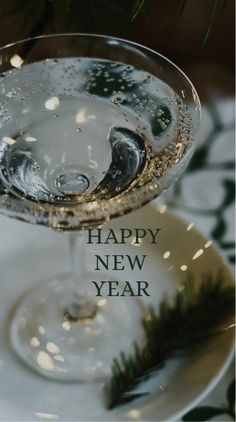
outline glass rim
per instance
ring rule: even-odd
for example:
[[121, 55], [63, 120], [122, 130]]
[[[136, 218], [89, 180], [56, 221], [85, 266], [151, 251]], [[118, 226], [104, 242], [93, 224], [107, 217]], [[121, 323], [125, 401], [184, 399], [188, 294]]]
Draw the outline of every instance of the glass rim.
[[110, 35], [104, 35], [93, 33], [78, 33], [74, 32], [72, 33], [66, 33], [46, 34], [40, 35], [33, 37], [29, 37], [25, 39], [10, 43], [0, 47], [0, 52], [9, 48], [35, 40], [42, 40], [51, 38], [51, 39], [63, 37], [86, 37], [108, 39], [113, 39], [114, 41], [121, 42], [128, 44], [135, 47], [144, 49], [148, 52], [153, 54], [159, 57], [163, 60], [167, 62], [181, 74], [189, 85], [194, 93], [194, 101], [197, 105], [197, 109], [199, 114], [199, 121], [201, 118], [201, 102], [197, 91], [194, 85], [190, 79], [183, 70], [170, 59], [161, 53], [147, 46], [137, 42], [123, 38], [117, 37]]

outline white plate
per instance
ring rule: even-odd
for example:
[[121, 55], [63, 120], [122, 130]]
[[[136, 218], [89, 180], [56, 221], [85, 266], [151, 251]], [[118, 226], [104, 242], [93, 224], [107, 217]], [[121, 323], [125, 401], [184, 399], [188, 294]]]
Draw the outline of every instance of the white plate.
[[[228, 366], [232, 356], [233, 333], [229, 330], [220, 335], [210, 339], [197, 349], [188, 357], [169, 361], [163, 369], [145, 385], [145, 392], [148, 388], [153, 392], [144, 399], [137, 400], [129, 404], [109, 411], [104, 407], [103, 384], [88, 383], [84, 384], [57, 383], [43, 378], [25, 367], [14, 354], [8, 340], [8, 325], [12, 306], [22, 292], [36, 282], [56, 274], [68, 270], [68, 251], [65, 236], [43, 228], [0, 217], [0, 381], [0, 420], [10, 421], [45, 420], [101, 421], [110, 420], [153, 420], [157, 421], [176, 420], [191, 407], [197, 403], [216, 385]], [[165, 294], [173, 294], [184, 279], [188, 271], [193, 272], [197, 281], [203, 272], [223, 268], [227, 282], [232, 283], [231, 275], [218, 253], [212, 245], [208, 247], [209, 242], [193, 229], [187, 230], [188, 224], [161, 210], [155, 205], [148, 205], [140, 210], [108, 223], [111, 228], [162, 228], [156, 245], [144, 241], [141, 246], [127, 245], [88, 245], [87, 264], [90, 268], [94, 268], [94, 253], [139, 254], [148, 254], [140, 277], [140, 272], [127, 270], [123, 272], [116, 273], [116, 277], [132, 281], [143, 279], [149, 282], [151, 296], [144, 301], [157, 304]], [[193, 260], [193, 256], [201, 249], [204, 251], [198, 258]], [[170, 255], [166, 260], [163, 256], [167, 250]], [[184, 266], [188, 266], [187, 271], [183, 271]]]

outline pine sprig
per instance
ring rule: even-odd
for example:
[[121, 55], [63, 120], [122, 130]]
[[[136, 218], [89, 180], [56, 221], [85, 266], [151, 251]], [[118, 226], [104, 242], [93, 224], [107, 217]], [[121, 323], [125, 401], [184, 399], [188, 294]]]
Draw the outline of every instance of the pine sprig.
[[133, 22], [134, 20], [141, 10], [144, 4], [145, 0], [137, 0], [134, 5], [132, 11], [131, 10], [130, 22]]
[[211, 273], [203, 275], [200, 286], [196, 286], [192, 275], [191, 274], [182, 287], [181, 291], [178, 291], [172, 301], [165, 299], [160, 303], [158, 313], [150, 306], [148, 316], [142, 320], [145, 338], [145, 343], [143, 347], [135, 343], [133, 351], [129, 356], [122, 352], [119, 358], [114, 359], [112, 369], [112, 377], [109, 385], [106, 389], [108, 401], [107, 407], [110, 409], [130, 402], [149, 393], [145, 392], [136, 392], [135, 390], [142, 382], [146, 380], [156, 371], [162, 368], [170, 357], [183, 354], [210, 336], [221, 331], [220, 325], [234, 315], [234, 287], [223, 283], [223, 276], [220, 272], [216, 275]]

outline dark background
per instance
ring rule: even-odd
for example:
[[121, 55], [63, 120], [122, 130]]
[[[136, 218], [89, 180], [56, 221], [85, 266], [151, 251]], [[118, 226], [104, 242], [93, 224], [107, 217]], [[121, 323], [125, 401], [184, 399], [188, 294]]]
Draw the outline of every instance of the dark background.
[[[131, 22], [131, 18], [135, 13], [135, 5], [138, 0], [0, 0], [0, 45], [42, 34], [77, 32], [87, 32], [111, 35], [130, 39], [144, 44], [162, 53], [179, 64], [188, 74], [195, 84], [202, 101], [208, 98], [212, 93], [218, 95], [232, 95], [234, 88], [233, 78], [234, 70], [234, 21], [235, 5], [234, 0], [144, 0], [142, 7], [136, 17]], [[224, 87], [222, 91], [222, 80]]]

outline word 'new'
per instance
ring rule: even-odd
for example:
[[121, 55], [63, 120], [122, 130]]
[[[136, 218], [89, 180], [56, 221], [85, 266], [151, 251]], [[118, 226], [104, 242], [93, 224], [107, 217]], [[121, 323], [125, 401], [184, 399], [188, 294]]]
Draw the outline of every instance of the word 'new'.
[[96, 266], [94, 270], [99, 271], [104, 268], [107, 270], [111, 269], [116, 271], [120, 271], [124, 270], [127, 266], [132, 270], [137, 269], [141, 270], [142, 268], [147, 255], [142, 255], [142, 259], [140, 256], [136, 255], [132, 258], [131, 256], [127, 255], [119, 255], [115, 254], [117, 255], [105, 255], [102, 257], [98, 255], [95, 255], [96, 261]]
[[154, 229], [146, 228], [147, 229], [139, 228], [132, 228], [134, 229], [126, 228], [122, 228], [117, 231], [110, 228], [108, 229], [97, 228], [95, 229], [88, 229], [88, 244], [125, 244], [129, 243], [132, 238], [132, 244], [140, 244], [144, 238], [152, 244], [157, 244], [157, 237], [161, 229], [159, 228]]

